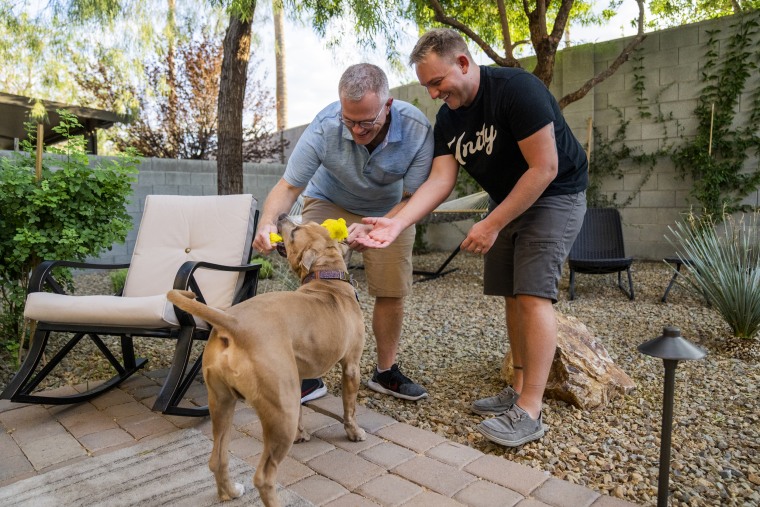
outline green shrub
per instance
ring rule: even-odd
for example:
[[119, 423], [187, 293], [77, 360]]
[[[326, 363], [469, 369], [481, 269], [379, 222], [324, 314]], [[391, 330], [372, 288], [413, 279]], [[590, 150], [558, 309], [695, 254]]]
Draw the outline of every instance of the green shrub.
[[691, 260], [691, 264], [684, 263], [690, 273], [689, 282], [692, 289], [704, 295], [731, 328], [735, 336], [750, 339], [760, 331], [760, 229], [759, 213], [743, 214], [736, 218], [725, 213], [719, 223], [712, 215], [706, 214], [700, 217], [690, 212], [684, 221], [676, 224], [676, 229], [670, 228], [675, 240], [668, 239], [676, 248], [679, 258]]
[[261, 264], [261, 267], [259, 271], [259, 279], [268, 279], [272, 277], [274, 273], [274, 269], [272, 263], [268, 260], [258, 256], [253, 258], [251, 262], [253, 264]]
[[126, 269], [119, 269], [108, 272], [113, 288], [115, 294], [119, 294], [123, 290], [125, 283], [128, 270]]
[[[43, 157], [42, 180], [37, 181], [35, 170], [35, 129], [29, 129], [29, 138], [22, 142], [23, 152], [0, 158], [0, 209], [3, 215], [0, 224], [0, 344], [22, 342], [23, 330], [23, 309], [27, 285], [32, 268], [42, 260], [55, 259], [82, 261], [91, 256], [96, 256], [118, 242], [123, 242], [133, 223], [126, 209], [138, 160], [134, 153], [101, 162], [91, 168], [85, 149], [85, 139], [81, 136], [73, 136], [70, 131], [80, 125], [76, 117], [62, 110], [58, 110], [62, 123], [52, 129], [66, 139], [62, 148], [50, 147], [46, 151], [56, 155]], [[68, 272], [62, 271], [56, 274], [66, 286], [70, 286], [71, 278]]]

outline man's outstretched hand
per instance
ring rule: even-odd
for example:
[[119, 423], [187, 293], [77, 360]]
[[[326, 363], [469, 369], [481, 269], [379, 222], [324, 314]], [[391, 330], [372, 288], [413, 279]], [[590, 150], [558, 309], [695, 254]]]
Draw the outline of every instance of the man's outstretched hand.
[[349, 234], [346, 241], [350, 248], [358, 252], [362, 252], [368, 248], [363, 240], [368, 239], [368, 234], [373, 227], [370, 225], [359, 223], [352, 223], [348, 228]]
[[393, 242], [403, 230], [402, 226], [398, 221], [391, 218], [377, 217], [366, 217], [361, 220], [365, 224], [372, 225], [372, 230], [365, 236], [355, 240], [368, 248], [385, 248]]

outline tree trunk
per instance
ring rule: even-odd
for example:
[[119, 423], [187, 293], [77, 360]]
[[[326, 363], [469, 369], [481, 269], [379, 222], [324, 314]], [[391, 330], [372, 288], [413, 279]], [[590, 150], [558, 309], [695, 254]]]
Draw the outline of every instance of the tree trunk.
[[[251, 21], [241, 21], [236, 15], [231, 15], [229, 25], [223, 43], [223, 56], [218, 103], [218, 128], [217, 181], [219, 195], [239, 194], [243, 192], [243, 130], [242, 117], [247, 79], [247, 73], [251, 43]], [[255, 2], [251, 4], [251, 19], [255, 8]]]
[[180, 139], [178, 139], [179, 133], [181, 129], [178, 125], [178, 119], [177, 117], [179, 109], [177, 92], [176, 91], [178, 86], [175, 60], [176, 40], [176, 11], [175, 0], [168, 0], [167, 5], [167, 25], [165, 31], [165, 35], [167, 39], [167, 53], [166, 57], [167, 65], [167, 81], [168, 91], [167, 130], [168, 150], [171, 158], [180, 158]]
[[284, 21], [282, 0], [273, 0], [274, 25], [275, 43], [276, 89], [276, 111], [277, 129], [280, 131], [287, 128], [287, 83], [285, 61]]

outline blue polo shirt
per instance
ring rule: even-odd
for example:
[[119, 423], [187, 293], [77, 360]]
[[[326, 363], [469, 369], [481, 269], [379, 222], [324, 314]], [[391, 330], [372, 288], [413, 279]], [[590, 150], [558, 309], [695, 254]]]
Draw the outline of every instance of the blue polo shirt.
[[427, 179], [431, 167], [433, 152], [433, 130], [430, 123], [421, 111], [409, 103], [394, 99], [390, 109], [390, 125], [385, 139], [372, 153], [363, 145], [355, 143], [348, 128], [340, 122], [341, 102], [334, 102], [321, 111], [309, 125], [300, 138], [289, 160], [283, 177], [291, 185], [305, 188], [303, 195], [328, 201], [354, 214], [365, 216], [382, 216], [400, 202], [404, 192], [413, 193]]

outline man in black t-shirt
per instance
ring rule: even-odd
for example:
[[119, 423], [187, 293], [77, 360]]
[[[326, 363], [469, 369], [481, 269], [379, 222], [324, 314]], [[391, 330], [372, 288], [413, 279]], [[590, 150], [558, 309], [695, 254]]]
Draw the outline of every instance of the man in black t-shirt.
[[471, 228], [461, 245], [462, 250], [484, 255], [484, 294], [505, 297], [507, 329], [514, 368], [513, 383], [497, 395], [473, 401], [471, 408], [476, 414], [497, 416], [479, 423], [477, 428], [486, 438], [502, 445], [514, 447], [542, 437], [545, 430], [541, 415], [542, 399], [556, 348], [557, 328], [553, 305], [557, 300], [561, 268], [581, 227], [586, 208], [585, 190], [588, 183], [588, 165], [584, 151], [566, 124], [556, 101], [541, 81], [521, 69], [480, 67], [474, 61], [463, 38], [452, 29], [435, 29], [421, 36], [410, 57], [420, 82], [432, 97], [444, 102], [436, 117], [434, 158], [430, 176], [401, 211], [392, 218], [364, 218], [375, 227], [365, 242], [365, 246], [382, 248], [391, 243], [402, 230], [421, 219], [446, 199], [454, 188], [459, 167], [465, 168], [491, 197], [490, 213]]

